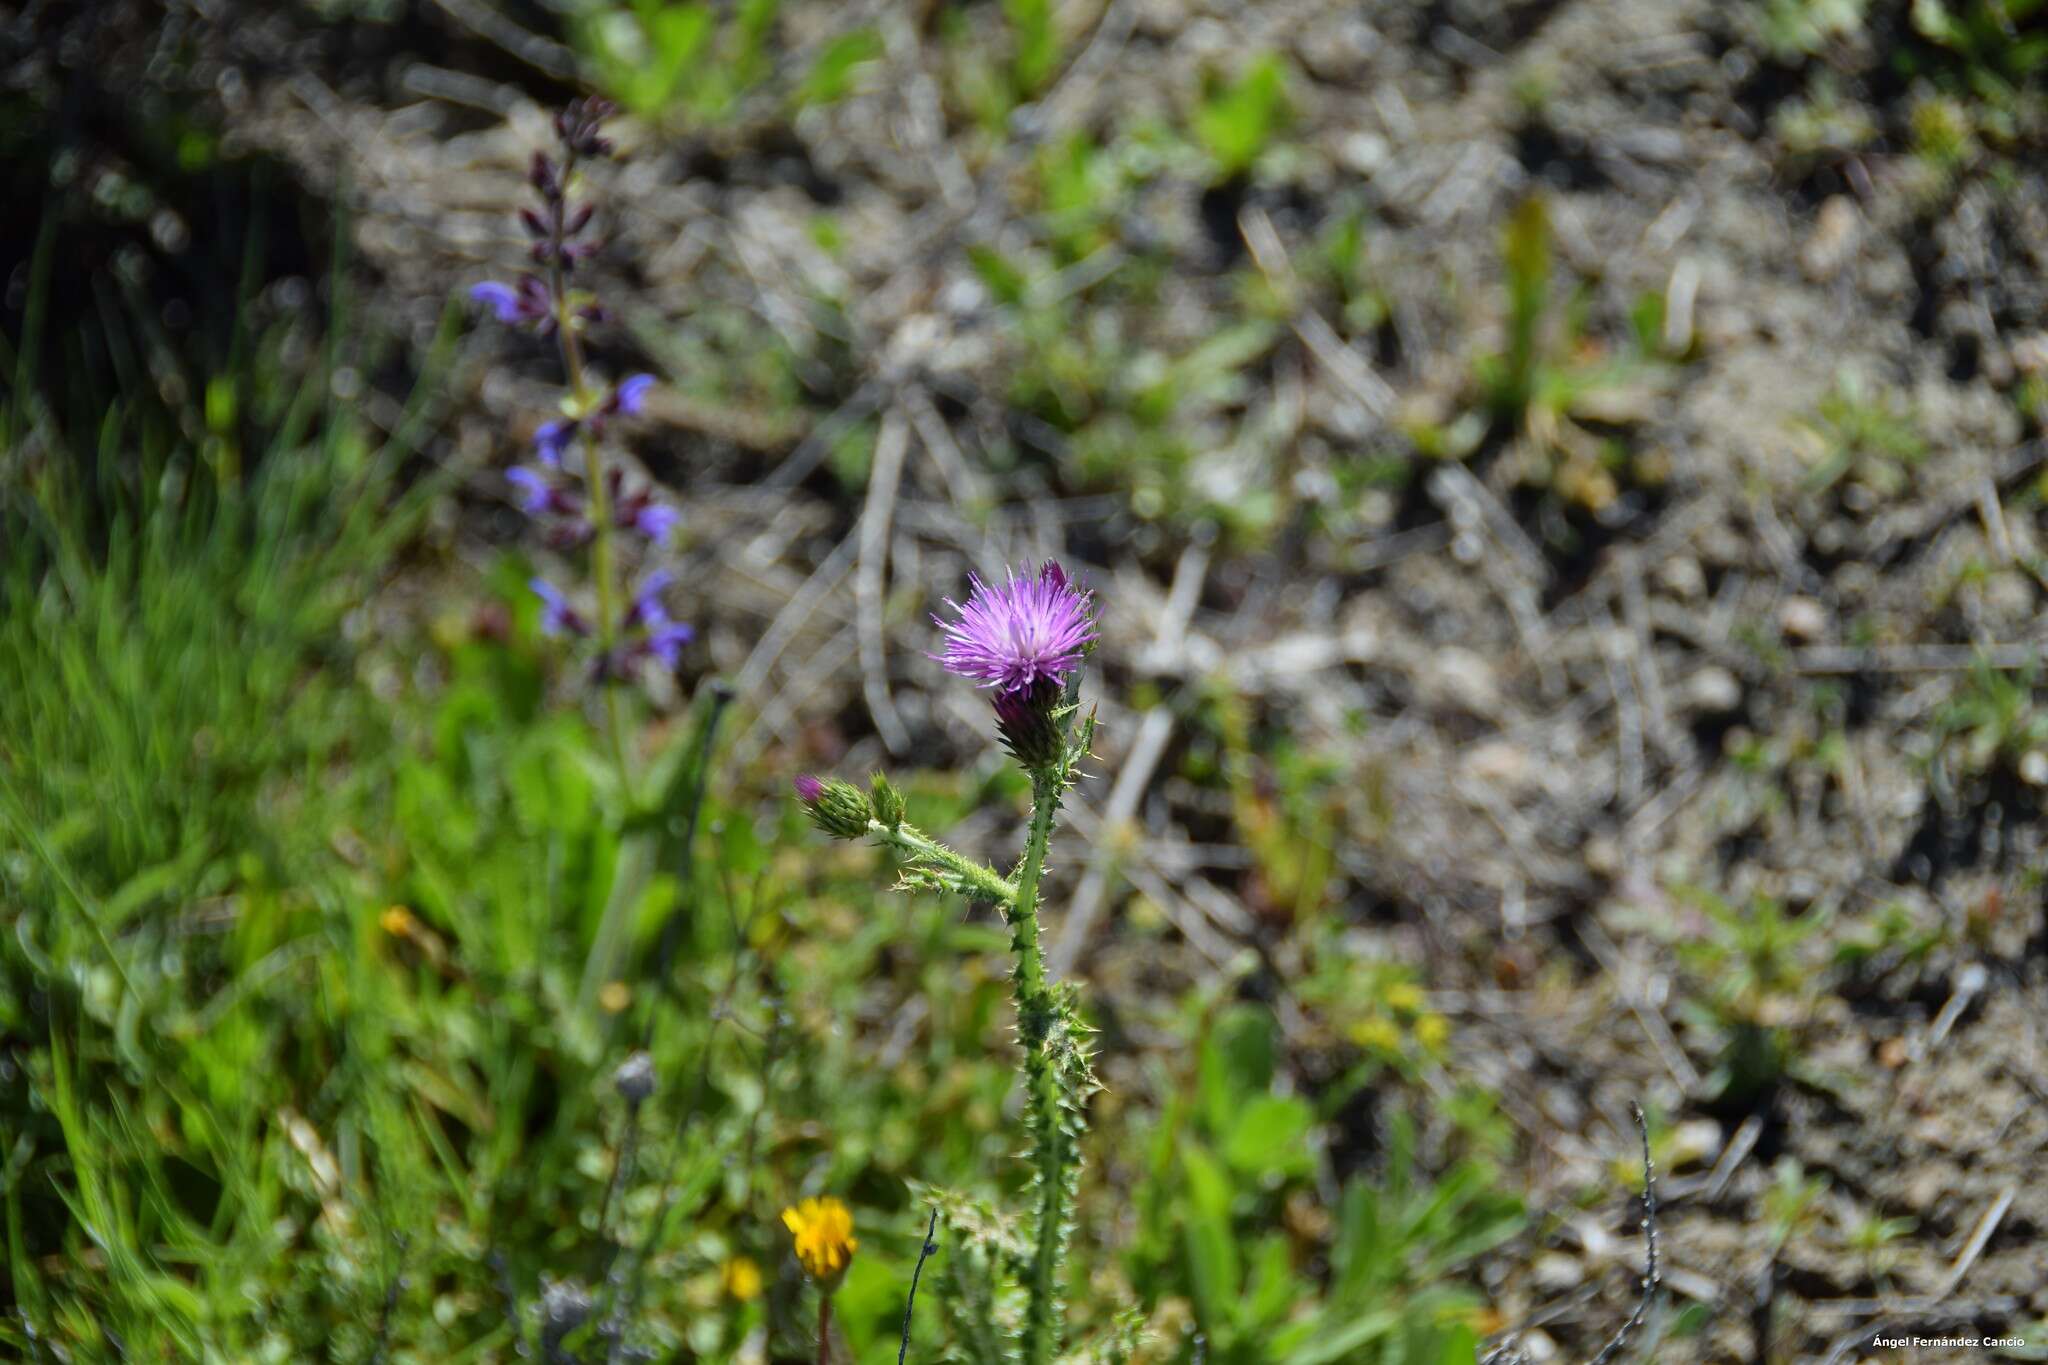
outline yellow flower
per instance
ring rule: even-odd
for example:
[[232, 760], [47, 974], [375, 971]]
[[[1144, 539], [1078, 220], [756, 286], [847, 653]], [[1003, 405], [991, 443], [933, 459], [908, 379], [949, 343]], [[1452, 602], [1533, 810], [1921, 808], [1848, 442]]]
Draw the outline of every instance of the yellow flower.
[[752, 1258], [740, 1254], [726, 1261], [722, 1273], [723, 1289], [734, 1299], [744, 1303], [758, 1297], [763, 1287], [763, 1277], [761, 1269]]
[[1441, 1052], [1449, 1038], [1450, 1027], [1446, 1017], [1431, 1012], [1416, 1020], [1413, 1029], [1416, 1040], [1428, 1053], [1435, 1054]]
[[1390, 1020], [1383, 1017], [1374, 1016], [1354, 1022], [1349, 1031], [1351, 1041], [1370, 1052], [1385, 1055], [1395, 1055], [1400, 1051], [1401, 1037], [1399, 1028]]
[[793, 1236], [796, 1254], [805, 1272], [814, 1280], [827, 1285], [834, 1283], [845, 1270], [858, 1246], [853, 1234], [852, 1219], [846, 1205], [834, 1196], [806, 1199], [782, 1212], [782, 1220]]
[[1413, 983], [1404, 981], [1392, 984], [1385, 989], [1383, 999], [1387, 1006], [1399, 1013], [1412, 1014], [1420, 1010], [1424, 1003], [1424, 996], [1420, 987]]

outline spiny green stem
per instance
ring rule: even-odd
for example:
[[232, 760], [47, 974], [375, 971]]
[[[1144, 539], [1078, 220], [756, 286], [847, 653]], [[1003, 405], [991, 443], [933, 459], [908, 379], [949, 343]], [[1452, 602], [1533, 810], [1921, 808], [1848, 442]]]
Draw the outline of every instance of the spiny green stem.
[[1028, 1283], [1024, 1349], [1024, 1365], [1048, 1365], [1059, 1345], [1058, 1283], [1065, 1192], [1066, 1140], [1060, 1117], [1060, 1091], [1057, 1069], [1046, 1045], [1058, 1010], [1046, 979], [1039, 942], [1038, 887], [1064, 785], [1057, 770], [1034, 771], [1032, 816], [1010, 918], [1016, 969], [1013, 985], [1028, 1088], [1039, 1199], [1034, 1253]]
[[868, 827], [869, 837], [879, 844], [895, 851], [911, 864], [936, 866], [958, 877], [962, 890], [978, 898], [994, 902], [1003, 907], [1007, 915], [1017, 899], [1019, 888], [992, 868], [966, 858], [925, 835], [908, 823], [890, 826], [871, 818]]

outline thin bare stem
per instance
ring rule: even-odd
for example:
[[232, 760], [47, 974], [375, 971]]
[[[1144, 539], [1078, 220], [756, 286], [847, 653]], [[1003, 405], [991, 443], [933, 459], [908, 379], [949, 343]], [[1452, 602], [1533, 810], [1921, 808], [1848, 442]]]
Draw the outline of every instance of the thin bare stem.
[[897, 1365], [905, 1365], [911, 1334], [914, 1306], [922, 1270], [928, 1258], [938, 1251], [935, 1235], [938, 1209], [935, 1205], [931, 1211], [928, 1226], [913, 1273], [903, 1320]]
[[1646, 1118], [1640, 1105], [1631, 1102], [1631, 1111], [1639, 1130], [1644, 1168], [1645, 1186], [1643, 1197], [1646, 1247], [1646, 1263], [1641, 1285], [1641, 1296], [1632, 1315], [1593, 1360], [1590, 1365], [1606, 1365], [1625, 1345], [1629, 1337], [1642, 1323], [1654, 1298], [1659, 1279], [1656, 1231], [1656, 1199], [1654, 1185], [1654, 1169]]
[[831, 1294], [821, 1292], [819, 1306], [818, 1334], [819, 1342], [817, 1365], [830, 1365], [830, 1324]]

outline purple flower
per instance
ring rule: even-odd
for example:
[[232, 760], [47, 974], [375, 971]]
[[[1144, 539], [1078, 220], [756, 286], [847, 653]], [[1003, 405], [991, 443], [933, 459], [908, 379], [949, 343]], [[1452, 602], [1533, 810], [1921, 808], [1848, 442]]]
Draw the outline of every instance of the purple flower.
[[628, 612], [626, 623], [628, 627], [637, 626], [657, 627], [668, 623], [669, 619], [660, 601], [660, 595], [672, 581], [672, 575], [666, 570], [657, 569], [645, 579], [636, 593]]
[[625, 523], [655, 545], [663, 544], [680, 520], [680, 513], [672, 507], [650, 500], [643, 499], [631, 509]]
[[496, 281], [485, 281], [473, 286], [470, 291], [471, 299], [491, 307], [500, 322], [517, 325], [540, 324], [540, 330], [547, 331], [552, 325], [553, 300], [547, 285], [535, 275], [521, 275], [515, 286]]
[[567, 445], [576, 433], [576, 423], [561, 419], [555, 419], [543, 423], [535, 430], [533, 439], [537, 455], [543, 463], [551, 467], [559, 467]]
[[554, 509], [556, 496], [553, 488], [539, 472], [522, 466], [515, 466], [507, 471], [507, 479], [523, 492], [522, 510], [531, 516], [542, 516]]
[[792, 784], [797, 798], [806, 806], [815, 804], [823, 795], [824, 787], [822, 780], [811, 774], [805, 773], [794, 777]]
[[686, 624], [666, 622], [651, 630], [646, 641], [647, 652], [661, 661], [664, 666], [672, 671], [679, 667], [681, 649], [694, 638], [694, 630]]
[[559, 590], [542, 578], [536, 577], [529, 581], [529, 587], [543, 603], [542, 629], [550, 635], [568, 634], [581, 635], [588, 633], [588, 626]]
[[495, 281], [486, 281], [471, 287], [470, 296], [475, 301], [492, 307], [499, 321], [505, 323], [516, 323], [524, 320], [520, 293], [511, 286]]
[[619, 384], [613, 396], [616, 409], [628, 415], [638, 415], [643, 409], [646, 396], [655, 383], [654, 377], [647, 374], [637, 374], [629, 377]]
[[972, 593], [964, 606], [947, 599], [947, 605], [960, 617], [956, 623], [933, 617], [945, 636], [944, 654], [931, 656], [954, 674], [1007, 693], [1026, 691], [1041, 682], [1063, 687], [1068, 676], [1081, 665], [1086, 647], [1098, 637], [1090, 616], [1091, 594], [1073, 588], [1061, 566], [1049, 561], [1036, 575], [1020, 576], [1009, 570], [1001, 587], [993, 588], [971, 575]]

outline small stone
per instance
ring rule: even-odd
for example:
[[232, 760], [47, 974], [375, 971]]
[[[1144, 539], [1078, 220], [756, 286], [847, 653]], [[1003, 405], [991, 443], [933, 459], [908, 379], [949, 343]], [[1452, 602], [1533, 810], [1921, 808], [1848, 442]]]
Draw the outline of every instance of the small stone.
[[2031, 786], [2048, 786], [2048, 753], [2040, 749], [2030, 749], [2023, 754], [2018, 765], [2018, 773], [2022, 781]]
[[1848, 195], [1834, 195], [1824, 202], [1817, 217], [1815, 228], [1801, 249], [1801, 266], [1810, 278], [1821, 282], [1834, 276], [1853, 254], [1860, 237], [1861, 217], [1853, 200]]
[[1529, 776], [1530, 762], [1526, 751], [1508, 740], [1495, 738], [1476, 745], [1465, 756], [1463, 765], [1466, 776], [1483, 783], [1512, 790], [1520, 788]]
[[1343, 138], [1338, 147], [1338, 161], [1344, 169], [1363, 178], [1370, 178], [1386, 168], [1392, 161], [1392, 149], [1388, 139], [1377, 132], [1362, 131]]
[[1740, 680], [1728, 669], [1708, 664], [1695, 672], [1684, 682], [1683, 695], [1689, 709], [1711, 715], [1726, 714], [1737, 710], [1743, 702], [1743, 690]]
[[1438, 650], [1432, 670], [1425, 676], [1438, 700], [1479, 715], [1490, 715], [1498, 708], [1498, 690], [1493, 671], [1484, 658], [1474, 650], [1453, 646]]
[[1786, 599], [1779, 608], [1779, 626], [1786, 637], [1798, 640], [1813, 640], [1822, 635], [1827, 628], [1827, 612], [1823, 605], [1810, 597], [1794, 596]]
[[1538, 1257], [1531, 1268], [1531, 1279], [1543, 1292], [1554, 1295], [1568, 1292], [1584, 1282], [1585, 1269], [1578, 1259], [1564, 1253], [1552, 1251]]
[[2048, 331], [2028, 333], [2011, 343], [2010, 354], [2012, 363], [2022, 374], [2030, 376], [2048, 372]]
[[1703, 570], [1697, 559], [1686, 555], [1678, 555], [1663, 561], [1656, 571], [1656, 581], [1670, 594], [1682, 600], [1698, 600], [1707, 594], [1707, 581]]
[[1678, 1123], [1671, 1131], [1662, 1163], [1666, 1169], [1676, 1169], [1706, 1161], [1720, 1152], [1723, 1144], [1722, 1126], [1714, 1120], [1703, 1118]]

